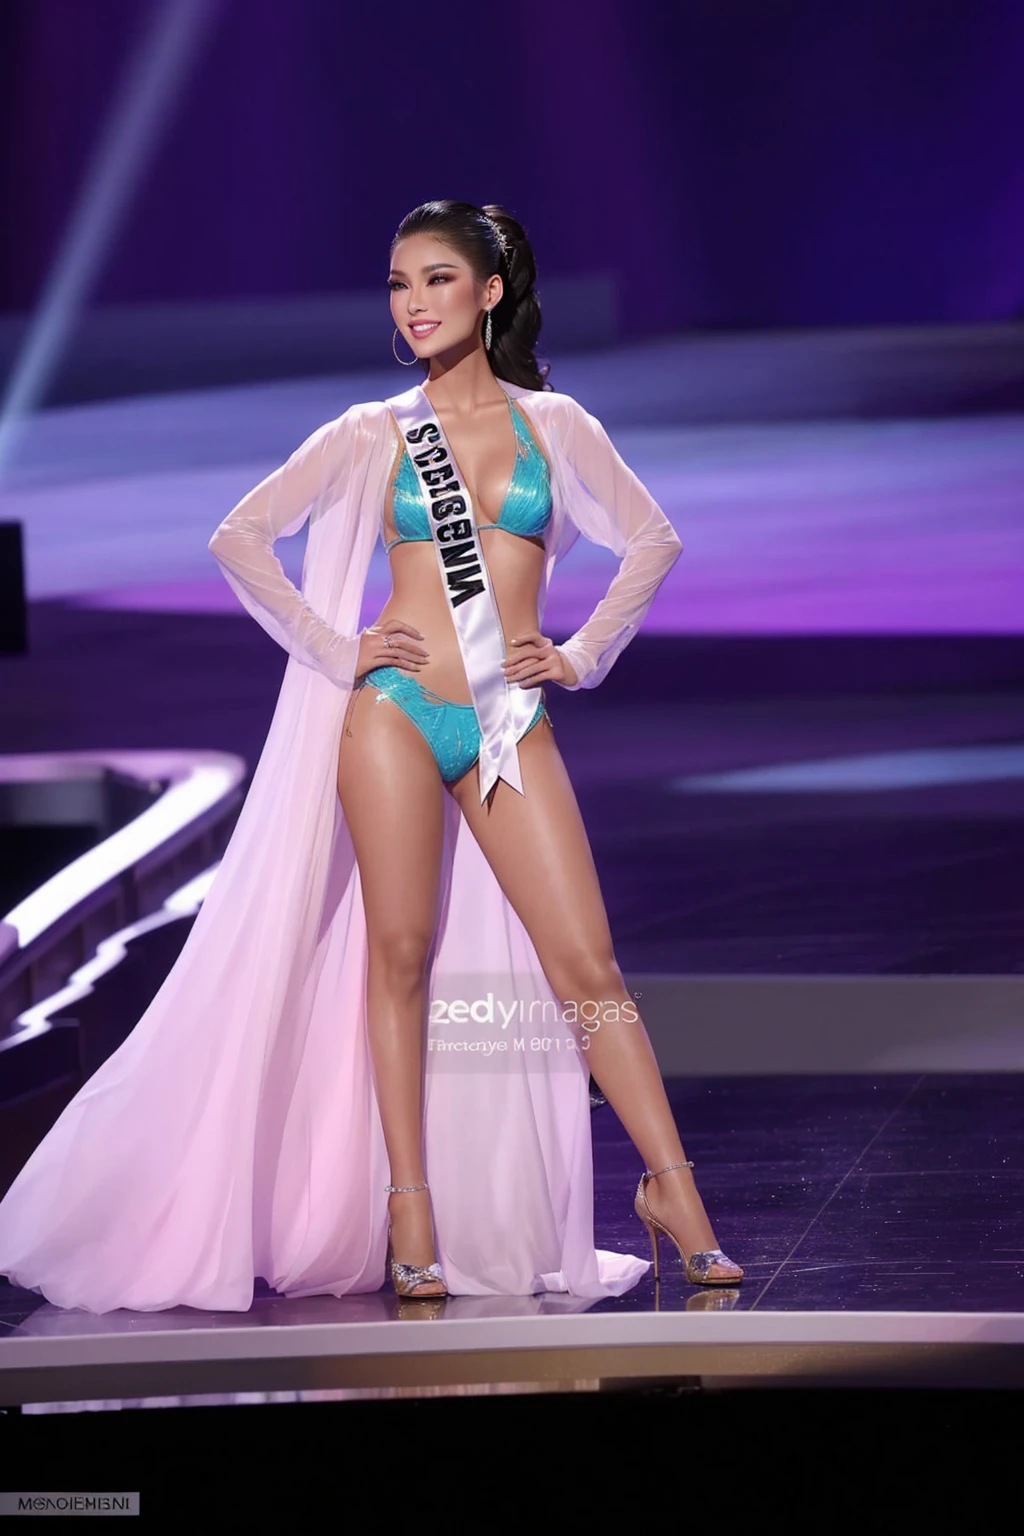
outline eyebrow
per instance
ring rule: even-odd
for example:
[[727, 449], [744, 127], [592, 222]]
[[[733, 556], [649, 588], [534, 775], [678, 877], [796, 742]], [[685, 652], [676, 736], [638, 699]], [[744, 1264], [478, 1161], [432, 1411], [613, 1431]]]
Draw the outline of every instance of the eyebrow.
[[[424, 266], [421, 270], [424, 272], [431, 272], [439, 269], [446, 268], [456, 269], [456, 264], [440, 262]], [[392, 275], [403, 276], [407, 275], [403, 270], [391, 267], [390, 271]]]

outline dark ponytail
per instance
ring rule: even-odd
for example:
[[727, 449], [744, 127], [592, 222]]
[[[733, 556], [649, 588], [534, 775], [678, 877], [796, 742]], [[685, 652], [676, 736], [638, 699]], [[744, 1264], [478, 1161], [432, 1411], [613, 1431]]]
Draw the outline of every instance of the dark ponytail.
[[[496, 273], [503, 277], [503, 296], [491, 312], [492, 344], [487, 354], [494, 375], [509, 382], [535, 391], [552, 388], [546, 381], [551, 365], [538, 362], [535, 352], [542, 321], [540, 301], [536, 289], [536, 265], [531, 245], [521, 224], [501, 205], [486, 205], [481, 208], [466, 202], [439, 200], [420, 205], [403, 219], [392, 243], [392, 253], [399, 241], [419, 233], [433, 234], [465, 259], [481, 283]], [[495, 225], [504, 238], [504, 251], [495, 231]]]

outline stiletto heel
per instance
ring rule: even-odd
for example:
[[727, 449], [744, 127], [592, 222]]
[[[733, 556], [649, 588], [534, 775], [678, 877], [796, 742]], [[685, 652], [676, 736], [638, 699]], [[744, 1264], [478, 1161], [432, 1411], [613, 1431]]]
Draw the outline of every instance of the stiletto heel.
[[[659, 1282], [658, 1237], [661, 1233], [674, 1242], [684, 1266], [687, 1282], [694, 1285], [735, 1286], [743, 1277], [743, 1270], [718, 1249], [697, 1252], [687, 1255], [678, 1238], [654, 1216], [646, 1196], [646, 1188], [650, 1179], [678, 1168], [693, 1168], [693, 1162], [688, 1160], [656, 1171], [646, 1170], [639, 1181], [634, 1204], [636, 1214], [648, 1231], [652, 1242], [654, 1279]], [[713, 1275], [709, 1272], [714, 1268], [730, 1270], [728, 1274]]]
[[646, 1227], [652, 1246], [653, 1275], [656, 1283], [660, 1278], [659, 1269], [658, 1227], [652, 1226], [641, 1214], [640, 1218]]
[[[391, 1246], [391, 1225], [389, 1221], [388, 1236], [388, 1251], [390, 1275], [395, 1292], [401, 1297], [422, 1301], [438, 1301], [449, 1295], [440, 1263], [435, 1262], [426, 1266], [413, 1265], [400, 1262], [394, 1258]], [[385, 1186], [387, 1194], [427, 1191], [429, 1186], [425, 1183], [417, 1186]], [[439, 1284], [445, 1288], [441, 1291], [421, 1292], [418, 1288], [425, 1284]]]

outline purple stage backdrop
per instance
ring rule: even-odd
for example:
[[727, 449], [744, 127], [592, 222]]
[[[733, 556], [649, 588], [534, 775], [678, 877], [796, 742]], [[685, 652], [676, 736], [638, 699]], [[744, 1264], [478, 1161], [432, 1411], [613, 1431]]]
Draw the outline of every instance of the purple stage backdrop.
[[[767, 327], [998, 320], [1022, 314], [1024, 292], [1024, 4], [1010, 0], [691, 0], [674, 6], [621, 0], [520, 0], [501, 6], [449, 0], [442, 6], [341, 4], [336, 0], [209, 0], [215, 20], [91, 298], [98, 303], [194, 300], [363, 289], [383, 281], [389, 235], [410, 206], [437, 195], [506, 202], [530, 228], [544, 275], [613, 271], [619, 283], [622, 329], [637, 334], [691, 327]], [[156, 0], [6, 0], [0, 15], [0, 220], [0, 311], [27, 311], [36, 300], [127, 57], [147, 25]]]

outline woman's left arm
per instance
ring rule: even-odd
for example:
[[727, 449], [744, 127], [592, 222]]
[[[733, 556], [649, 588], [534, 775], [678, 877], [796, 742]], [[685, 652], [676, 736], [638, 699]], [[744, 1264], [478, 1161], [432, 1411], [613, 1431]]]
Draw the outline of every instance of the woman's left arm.
[[[538, 647], [539, 634], [516, 638], [512, 643], [523, 648], [523, 659], [506, 664], [507, 679], [529, 685], [549, 678], [572, 690], [594, 687], [601, 682], [638, 629], [659, 588], [682, 551], [682, 543], [664, 512], [619, 454], [599, 421], [568, 398], [561, 443], [567, 462], [590, 498], [583, 533], [621, 557], [621, 564], [606, 593], [587, 622], [559, 647]], [[546, 653], [547, 664], [536, 665]]]

